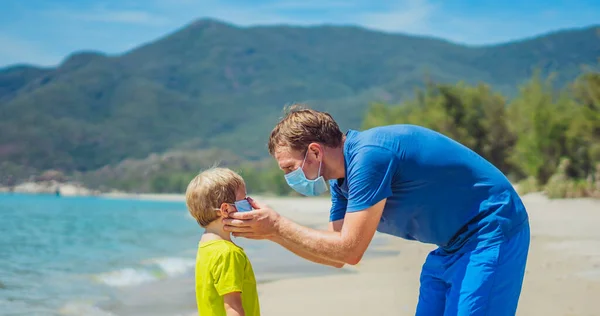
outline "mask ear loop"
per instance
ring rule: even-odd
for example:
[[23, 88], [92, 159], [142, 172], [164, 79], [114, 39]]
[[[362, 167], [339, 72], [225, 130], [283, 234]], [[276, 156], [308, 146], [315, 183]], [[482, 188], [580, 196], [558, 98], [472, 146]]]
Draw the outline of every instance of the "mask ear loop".
[[308, 148], [305, 153], [305, 156], [303, 162], [301, 166], [301, 168], [302, 170], [305, 164], [308, 152]]
[[[321, 176], [321, 170], [322, 164], [322, 160], [321, 160], [319, 165], [318, 174], [317, 178]], [[308, 148], [307, 151], [306, 151], [303, 163], [301, 167], [302, 170], [304, 166], [304, 164], [305, 164], [308, 152]]]
[[321, 160], [319, 165], [318, 174], [317, 178], [321, 176], [321, 170], [322, 164], [322, 160]]

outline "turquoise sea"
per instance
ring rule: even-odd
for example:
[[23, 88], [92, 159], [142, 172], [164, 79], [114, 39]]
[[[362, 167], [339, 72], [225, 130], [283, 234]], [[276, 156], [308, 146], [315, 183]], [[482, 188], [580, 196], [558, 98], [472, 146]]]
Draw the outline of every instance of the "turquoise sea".
[[[59, 197], [52, 195], [0, 194], [0, 315], [88, 315], [92, 316], [123, 315], [188, 315], [195, 310], [193, 271], [197, 246], [202, 230], [188, 213], [184, 202], [173, 202], [115, 199], [96, 197]], [[335, 273], [352, 273], [345, 269], [336, 269], [311, 263], [298, 257], [272, 242], [248, 240], [241, 238], [234, 241], [245, 249], [253, 265], [258, 282], [264, 282], [283, 278], [321, 275]], [[367, 252], [367, 256], [389, 255], [374, 249]], [[376, 236], [370, 248], [385, 241]]]
[[70, 305], [79, 302], [93, 303], [111, 298], [113, 288], [141, 284], [184, 273], [193, 267], [196, 243], [202, 231], [187, 213], [184, 203], [110, 199], [91, 197], [58, 197], [51, 195], [35, 195], [1, 194], [0, 202], [0, 315], [53, 315], [68, 310]]

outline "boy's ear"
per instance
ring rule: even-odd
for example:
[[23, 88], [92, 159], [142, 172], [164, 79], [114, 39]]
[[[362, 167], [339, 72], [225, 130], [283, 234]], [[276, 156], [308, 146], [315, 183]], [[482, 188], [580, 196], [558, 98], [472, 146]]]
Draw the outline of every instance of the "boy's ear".
[[222, 203], [220, 207], [220, 216], [224, 218], [228, 218], [229, 216], [229, 204], [227, 203]]

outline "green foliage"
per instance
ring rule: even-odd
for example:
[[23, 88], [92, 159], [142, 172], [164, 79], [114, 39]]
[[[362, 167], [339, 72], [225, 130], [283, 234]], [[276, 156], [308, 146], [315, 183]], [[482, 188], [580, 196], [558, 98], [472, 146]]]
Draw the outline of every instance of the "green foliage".
[[[589, 196], [594, 197], [600, 197], [600, 187], [593, 180], [591, 175], [586, 179], [571, 178], [568, 174], [568, 169], [570, 168], [571, 162], [568, 158], [563, 158], [560, 163], [555, 174], [552, 175], [545, 187], [545, 193], [550, 198], [576, 198]], [[600, 177], [600, 173], [596, 173], [596, 177]]]
[[[599, 73], [588, 73], [583, 75], [574, 82], [570, 89], [558, 93], [554, 92], [549, 81], [543, 82], [538, 75], [522, 88], [520, 96], [513, 101], [509, 108], [511, 129], [519, 136], [511, 157], [513, 164], [524, 174], [535, 176], [542, 183], [546, 183], [555, 172], [564, 172], [566, 177], [574, 179], [585, 179], [588, 175], [593, 174], [596, 163], [600, 162], [600, 155], [597, 155], [600, 142], [599, 132], [600, 116], [600, 103], [594, 97], [595, 93], [600, 93], [600, 81], [596, 81]], [[568, 158], [566, 170], [557, 171], [561, 158]]]
[[577, 151], [583, 173], [590, 172], [600, 161], [600, 72], [589, 72], [578, 78], [572, 86], [572, 90], [577, 102], [577, 113], [579, 116], [571, 127], [572, 138], [577, 138], [577, 142], [573, 144], [572, 151]]
[[519, 182], [517, 187], [522, 194], [543, 189], [550, 198], [600, 196], [600, 72], [584, 73], [567, 88], [556, 91], [552, 76], [545, 78], [538, 72], [534, 72], [533, 77], [520, 87], [518, 96], [508, 102], [499, 94], [482, 84], [475, 86], [459, 83], [455, 85], [429, 83], [424, 89], [418, 91], [415, 98], [395, 107], [379, 103], [372, 104], [363, 123], [363, 128], [398, 123], [406, 123], [426, 126], [451, 137], [478, 153]]
[[[298, 101], [307, 101], [316, 108], [329, 110], [343, 128], [358, 128], [369, 101], [393, 102], [409, 99], [415, 87], [422, 87], [425, 74], [433, 81], [449, 84], [423, 96], [436, 102], [427, 123], [443, 129], [502, 165], [506, 147], [512, 140], [494, 120], [501, 120], [493, 113], [502, 114], [501, 97], [491, 92], [490, 86], [512, 96], [517, 84], [529, 78], [534, 67], [559, 73], [555, 85], [562, 85], [580, 74], [580, 65], [595, 62], [600, 46], [595, 28], [559, 32], [519, 42], [483, 47], [468, 47], [437, 39], [369, 31], [354, 27], [298, 27], [282, 26], [241, 28], [211, 20], [199, 20], [165, 37], [119, 56], [108, 56], [92, 52], [75, 53], [58, 67], [49, 69], [22, 66], [0, 69], [0, 160], [40, 171], [51, 169], [84, 173], [129, 159], [142, 159], [153, 153], [161, 153], [176, 149], [197, 150], [216, 148], [233, 150], [244, 160], [259, 160], [267, 156], [265, 145], [268, 134], [280, 115], [283, 105]], [[461, 80], [471, 83], [487, 82], [489, 86], [453, 88], [450, 84]], [[581, 98], [593, 100], [597, 95], [590, 94], [579, 84]], [[471, 96], [456, 100], [456, 94], [468, 88]], [[164, 190], [162, 182], [177, 181], [162, 179], [152, 185]], [[477, 98], [485, 99], [486, 107], [480, 109]], [[410, 119], [419, 120], [420, 112], [415, 110]], [[482, 113], [471, 113], [474, 106]], [[452, 119], [444, 118], [445, 113], [452, 115]]]
[[189, 182], [195, 175], [190, 173], [162, 173], [152, 177], [150, 181], [150, 191], [158, 193], [184, 193]]
[[518, 136], [510, 160], [520, 174], [533, 176], [541, 183], [545, 183], [552, 174], [558, 165], [559, 160], [565, 152], [566, 133], [569, 122], [563, 118], [569, 115], [566, 103], [571, 101], [567, 99], [556, 100], [550, 81], [545, 82], [536, 74], [530, 81], [521, 87], [519, 96], [512, 101], [508, 108], [510, 130]]
[[537, 192], [541, 190], [541, 188], [536, 178], [532, 176], [530, 176], [518, 182], [516, 186], [518, 192], [523, 195], [528, 193]]
[[[271, 163], [262, 165], [254, 163], [245, 163], [239, 166], [231, 166], [232, 169], [237, 172], [243, 177], [246, 184], [248, 194], [272, 194], [280, 196], [290, 195], [293, 191], [286, 183], [283, 172], [275, 165]], [[150, 177], [148, 192], [165, 193], [184, 193], [189, 183], [199, 172], [168, 172], [162, 171]], [[139, 190], [143, 188], [134, 186], [133, 189]], [[127, 190], [132, 190], [131, 184]]]
[[184, 193], [190, 181], [201, 171], [214, 166], [227, 167], [239, 173], [245, 180], [248, 193], [253, 194], [264, 194], [289, 195], [292, 191], [285, 181], [283, 172], [277, 166], [272, 158], [255, 161], [246, 161], [229, 151], [214, 149], [197, 151], [172, 151], [159, 155], [153, 154], [143, 159], [128, 159], [118, 164], [102, 168], [94, 171], [76, 174], [73, 179], [83, 183], [87, 186], [95, 189], [104, 190], [116, 189], [129, 192], [178, 193]]
[[256, 193], [268, 193], [281, 196], [293, 194], [293, 191], [286, 182], [284, 177], [284, 173], [279, 169], [275, 163], [270, 163], [265, 167], [258, 169], [254, 166], [247, 164], [240, 168], [239, 172], [246, 182], [247, 190], [249, 194]]

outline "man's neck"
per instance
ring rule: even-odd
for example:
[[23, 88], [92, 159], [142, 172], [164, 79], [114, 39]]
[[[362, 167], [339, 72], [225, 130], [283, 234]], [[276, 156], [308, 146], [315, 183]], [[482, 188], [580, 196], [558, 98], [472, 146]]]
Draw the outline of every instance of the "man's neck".
[[325, 157], [330, 157], [328, 162], [329, 172], [329, 179], [340, 179], [345, 177], [345, 167], [344, 150], [344, 146], [346, 138], [344, 135], [342, 142], [340, 146], [335, 148], [326, 148], [327, 152], [325, 153]]

